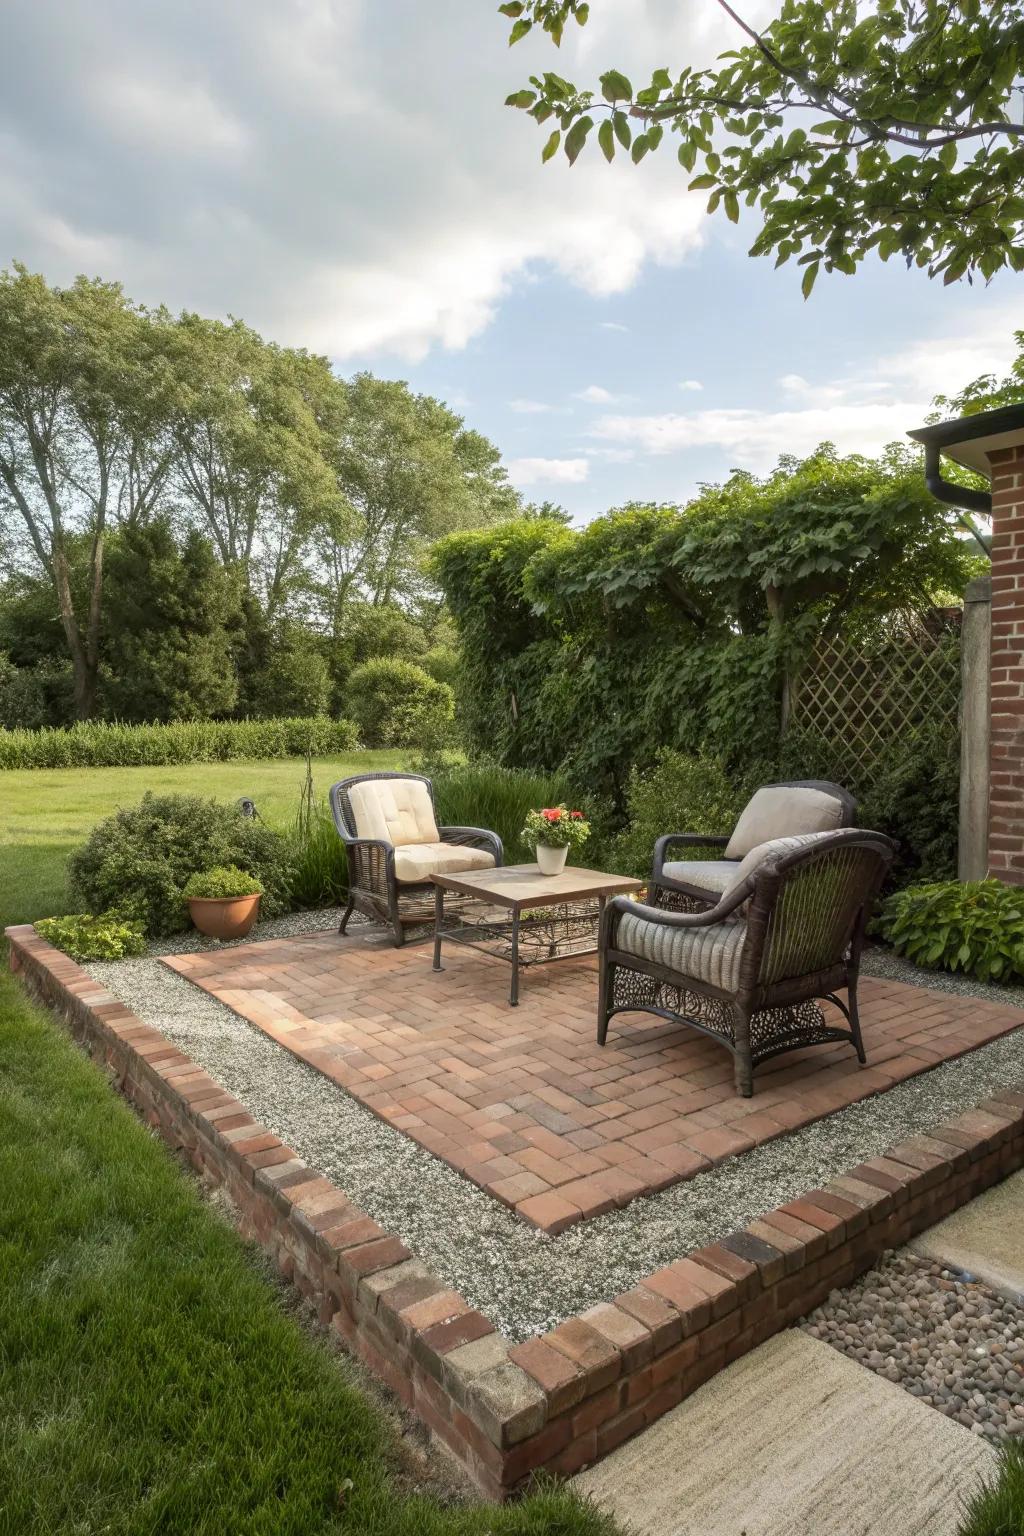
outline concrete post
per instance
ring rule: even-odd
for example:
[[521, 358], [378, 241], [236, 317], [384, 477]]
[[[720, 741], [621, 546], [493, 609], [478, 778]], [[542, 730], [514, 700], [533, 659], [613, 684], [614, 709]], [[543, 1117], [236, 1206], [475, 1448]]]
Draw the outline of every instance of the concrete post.
[[962, 725], [959, 824], [958, 874], [960, 881], [985, 879], [989, 865], [990, 726], [991, 616], [992, 590], [991, 578], [987, 577], [970, 582], [965, 593], [961, 637], [961, 721]]

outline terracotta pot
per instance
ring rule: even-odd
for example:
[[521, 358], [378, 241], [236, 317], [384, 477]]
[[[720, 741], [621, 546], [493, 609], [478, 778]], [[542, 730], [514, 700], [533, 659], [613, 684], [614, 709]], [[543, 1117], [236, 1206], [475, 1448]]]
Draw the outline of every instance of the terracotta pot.
[[538, 843], [536, 850], [538, 866], [541, 874], [553, 876], [562, 873], [565, 867], [568, 853], [568, 847], [551, 847]]
[[217, 899], [191, 898], [188, 903], [191, 919], [199, 932], [210, 937], [222, 940], [244, 938], [253, 927], [259, 916], [260, 894], [252, 894], [247, 896]]

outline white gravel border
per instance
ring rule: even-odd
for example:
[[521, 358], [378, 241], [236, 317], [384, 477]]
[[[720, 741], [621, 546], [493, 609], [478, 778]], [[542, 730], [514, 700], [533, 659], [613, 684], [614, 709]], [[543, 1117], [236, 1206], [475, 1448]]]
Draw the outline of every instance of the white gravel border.
[[[192, 934], [154, 944], [150, 957], [88, 965], [86, 970], [145, 1021], [169, 1037], [319, 1173], [329, 1178], [385, 1228], [398, 1234], [420, 1259], [516, 1342], [628, 1289], [654, 1270], [735, 1229], [864, 1160], [980, 1101], [993, 1091], [1024, 1082], [1024, 1031], [1019, 1031], [649, 1197], [550, 1237], [531, 1227], [405, 1135], [384, 1123], [324, 1075], [298, 1059], [232, 1010], [160, 963], [157, 955], [217, 946]], [[296, 914], [260, 925], [253, 936], [259, 940], [322, 931], [338, 924], [338, 911]], [[873, 952], [864, 971], [937, 985], [957, 978], [915, 974], [894, 957]], [[941, 989], [955, 991], [1024, 1004], [1024, 989], [993, 989], [969, 983]]]

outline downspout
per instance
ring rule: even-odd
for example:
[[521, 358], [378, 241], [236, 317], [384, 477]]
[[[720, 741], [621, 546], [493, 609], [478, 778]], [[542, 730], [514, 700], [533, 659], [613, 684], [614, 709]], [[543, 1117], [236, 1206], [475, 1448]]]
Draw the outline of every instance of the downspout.
[[933, 443], [925, 443], [925, 479], [928, 490], [940, 501], [990, 517], [992, 508], [991, 493], [950, 483], [942, 477], [939, 447]]

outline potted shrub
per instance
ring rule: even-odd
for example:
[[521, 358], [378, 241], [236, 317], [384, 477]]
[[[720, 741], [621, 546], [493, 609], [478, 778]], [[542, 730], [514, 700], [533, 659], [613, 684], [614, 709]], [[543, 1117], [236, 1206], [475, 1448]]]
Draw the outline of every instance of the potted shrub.
[[191, 876], [184, 888], [184, 894], [194, 926], [204, 935], [222, 940], [246, 937], [257, 919], [263, 887], [258, 879], [234, 865], [217, 867]]
[[535, 851], [540, 872], [545, 875], [557, 875], [564, 869], [569, 850], [581, 847], [589, 835], [590, 827], [581, 811], [567, 809], [564, 805], [529, 811], [522, 834], [524, 842]]

